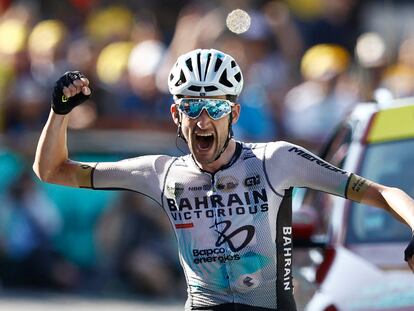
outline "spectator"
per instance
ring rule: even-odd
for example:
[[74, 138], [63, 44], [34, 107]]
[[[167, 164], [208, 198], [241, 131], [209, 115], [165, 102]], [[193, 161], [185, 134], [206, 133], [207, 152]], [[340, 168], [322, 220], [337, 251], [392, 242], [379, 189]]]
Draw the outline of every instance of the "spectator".
[[113, 283], [117, 276], [124, 282], [132, 292], [143, 294], [155, 297], [175, 297], [179, 296], [183, 298], [185, 283], [181, 273], [175, 247], [175, 241], [171, 239], [172, 230], [168, 221], [155, 203], [144, 197], [128, 192], [122, 194], [116, 204], [104, 214], [98, 228], [97, 235], [102, 256], [103, 268], [106, 273], [108, 283]]
[[357, 89], [348, 75], [348, 71], [350, 64], [350, 57], [347, 51], [342, 47], [330, 44], [321, 44], [313, 47], [306, 52], [302, 59], [301, 66], [301, 72], [304, 78], [304, 82], [290, 90], [285, 99], [284, 127], [286, 135], [292, 139], [314, 147], [319, 146], [327, 139], [329, 135], [358, 100]]
[[30, 173], [25, 172], [3, 197], [0, 212], [0, 236], [2, 259], [0, 256], [0, 278], [5, 286], [25, 286], [55, 288], [53, 287], [68, 288], [74, 286], [77, 279], [77, 271], [54, 251], [52, 243], [54, 238], [61, 228], [62, 221], [54, 206], [37, 188]]

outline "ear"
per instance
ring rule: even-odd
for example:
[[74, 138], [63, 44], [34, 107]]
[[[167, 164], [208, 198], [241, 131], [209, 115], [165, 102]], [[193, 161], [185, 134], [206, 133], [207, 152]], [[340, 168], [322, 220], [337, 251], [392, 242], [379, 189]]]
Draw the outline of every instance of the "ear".
[[175, 124], [178, 125], [179, 123], [179, 112], [175, 104], [172, 104], [170, 108], [171, 116]]
[[238, 123], [237, 122], [238, 120], [240, 115], [240, 111], [241, 109], [240, 104], [236, 103], [235, 104], [232, 108], [232, 124]]

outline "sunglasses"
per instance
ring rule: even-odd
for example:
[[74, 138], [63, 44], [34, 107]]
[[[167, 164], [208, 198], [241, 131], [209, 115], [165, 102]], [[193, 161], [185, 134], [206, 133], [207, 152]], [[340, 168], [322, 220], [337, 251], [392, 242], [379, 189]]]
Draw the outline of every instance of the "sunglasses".
[[181, 98], [175, 101], [179, 110], [191, 119], [195, 119], [199, 117], [204, 109], [213, 120], [217, 120], [231, 113], [231, 107], [235, 105], [228, 100], [222, 99], [196, 98]]

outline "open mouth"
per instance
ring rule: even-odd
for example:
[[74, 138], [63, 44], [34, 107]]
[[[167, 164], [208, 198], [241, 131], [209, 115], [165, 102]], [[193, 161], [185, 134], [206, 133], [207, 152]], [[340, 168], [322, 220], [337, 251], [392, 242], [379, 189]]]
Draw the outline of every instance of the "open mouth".
[[214, 140], [214, 135], [212, 134], [196, 134], [196, 142], [198, 149], [203, 150], [207, 150], [211, 148], [213, 144]]

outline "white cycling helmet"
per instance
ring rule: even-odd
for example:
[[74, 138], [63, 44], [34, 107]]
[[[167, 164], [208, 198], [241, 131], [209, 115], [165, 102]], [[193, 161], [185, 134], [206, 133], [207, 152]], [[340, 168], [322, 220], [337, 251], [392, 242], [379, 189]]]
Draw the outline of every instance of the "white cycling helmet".
[[241, 70], [233, 58], [229, 55], [214, 49], [198, 49], [187, 53], [179, 57], [170, 72], [168, 80], [169, 91], [173, 95], [202, 96], [239, 95], [243, 86], [243, 78]]

